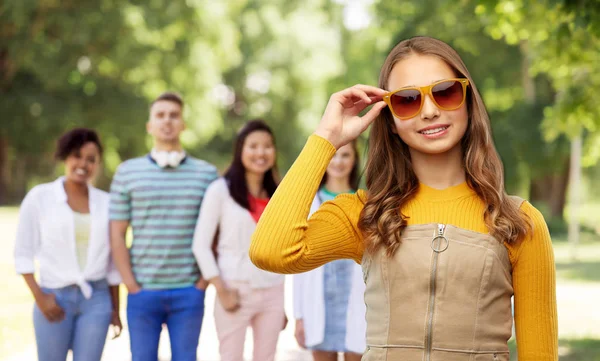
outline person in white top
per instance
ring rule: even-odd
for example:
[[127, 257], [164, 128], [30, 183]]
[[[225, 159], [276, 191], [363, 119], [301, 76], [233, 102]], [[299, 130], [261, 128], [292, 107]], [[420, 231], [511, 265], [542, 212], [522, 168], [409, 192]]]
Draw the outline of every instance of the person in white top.
[[[74, 361], [100, 361], [110, 323], [114, 326], [114, 337], [119, 337], [122, 327], [119, 315], [119, 305], [118, 288], [120, 277], [111, 260], [108, 216], [109, 194], [89, 185], [100, 164], [102, 149], [101, 143], [95, 131], [84, 128], [75, 128], [59, 138], [56, 158], [65, 162], [65, 176], [53, 182], [36, 186], [26, 196], [21, 205], [14, 252], [16, 272], [23, 276], [35, 299], [33, 319], [39, 361], [66, 361], [68, 351], [72, 349]], [[39, 265], [39, 284], [34, 275], [36, 258]]]
[[[204, 278], [216, 287], [217, 294], [214, 315], [220, 346], [221, 361], [238, 361], [243, 359], [243, 352], [247, 328], [252, 327], [254, 340], [253, 361], [270, 361], [274, 359], [279, 333], [287, 323], [284, 310], [284, 276], [260, 270], [251, 263], [248, 255], [251, 237], [261, 214], [277, 186], [275, 142], [272, 131], [263, 121], [255, 120], [247, 123], [238, 134], [235, 145], [233, 162], [223, 177], [212, 183], [205, 193], [194, 235], [193, 251]], [[217, 232], [216, 259], [213, 251], [213, 241]]]
[[[294, 316], [296, 320], [295, 338], [300, 346], [312, 350], [314, 361], [338, 361], [338, 352], [343, 353], [345, 361], [360, 361], [366, 346], [366, 309], [363, 298], [365, 287], [361, 266], [350, 260], [336, 260], [310, 271], [293, 276], [294, 292]], [[359, 158], [355, 141], [338, 149], [332, 159], [321, 182], [320, 188], [311, 207], [311, 214], [317, 210], [324, 201], [332, 200], [337, 194], [354, 192], [358, 189], [359, 177]]]

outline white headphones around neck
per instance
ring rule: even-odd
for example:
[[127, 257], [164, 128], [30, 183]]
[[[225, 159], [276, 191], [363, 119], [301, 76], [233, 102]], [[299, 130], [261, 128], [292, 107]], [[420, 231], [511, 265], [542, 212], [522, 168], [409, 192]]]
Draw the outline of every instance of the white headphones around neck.
[[152, 149], [151, 154], [152, 159], [154, 159], [159, 167], [164, 168], [168, 166], [174, 168], [178, 167], [186, 156], [186, 153], [183, 151], [157, 151], [156, 149]]

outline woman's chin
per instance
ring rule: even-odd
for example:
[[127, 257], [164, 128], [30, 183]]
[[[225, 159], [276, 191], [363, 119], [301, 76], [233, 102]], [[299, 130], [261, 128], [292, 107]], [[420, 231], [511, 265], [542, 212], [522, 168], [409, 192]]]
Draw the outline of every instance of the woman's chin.
[[67, 180], [73, 183], [78, 184], [87, 184], [89, 181], [90, 177], [86, 176], [76, 175], [71, 175], [67, 177]]

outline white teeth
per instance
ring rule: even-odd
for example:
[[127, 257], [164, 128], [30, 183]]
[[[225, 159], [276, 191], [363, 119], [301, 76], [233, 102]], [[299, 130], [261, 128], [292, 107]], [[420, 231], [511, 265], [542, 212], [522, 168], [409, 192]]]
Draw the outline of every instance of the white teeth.
[[446, 127], [442, 127], [426, 130], [420, 132], [421, 134], [425, 134], [428, 135], [437, 133], [442, 131], [448, 128], [447, 125]]
[[79, 168], [75, 170], [75, 174], [80, 175], [86, 175], [87, 173], [88, 172], [83, 169]]

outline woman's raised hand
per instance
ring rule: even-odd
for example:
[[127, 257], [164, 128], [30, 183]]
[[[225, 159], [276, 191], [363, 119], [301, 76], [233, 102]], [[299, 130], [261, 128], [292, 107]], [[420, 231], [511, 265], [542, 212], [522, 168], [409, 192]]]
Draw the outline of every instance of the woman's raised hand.
[[[337, 149], [357, 138], [362, 132], [366, 130], [386, 105], [382, 98], [386, 91], [376, 87], [359, 84], [335, 93], [331, 96], [319, 125], [315, 134], [328, 140]], [[359, 116], [360, 112], [371, 105], [374, 105], [366, 114], [361, 117]]]

